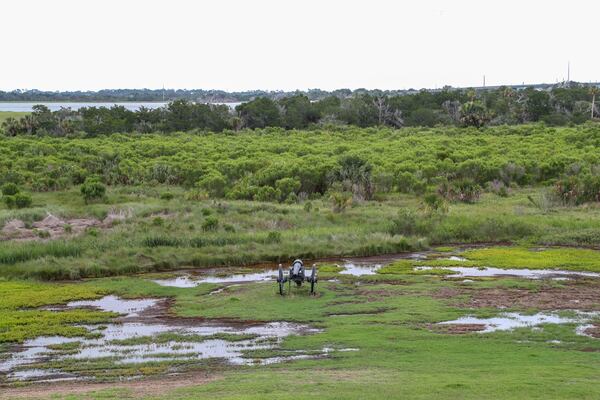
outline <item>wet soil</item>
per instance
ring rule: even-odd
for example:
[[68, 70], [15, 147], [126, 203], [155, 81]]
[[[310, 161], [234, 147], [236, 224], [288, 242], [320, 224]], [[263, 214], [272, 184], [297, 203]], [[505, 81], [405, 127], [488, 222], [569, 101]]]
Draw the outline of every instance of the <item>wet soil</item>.
[[436, 332], [451, 334], [465, 334], [475, 332], [479, 332], [484, 330], [486, 326], [485, 324], [478, 324], [473, 323], [469, 324], [445, 324], [443, 325], [431, 324], [427, 327]]
[[460, 306], [478, 308], [486, 307], [495, 308], [519, 308], [523, 309], [532, 308], [540, 310], [556, 310], [575, 309], [587, 311], [600, 311], [600, 283], [589, 281], [585, 282], [579, 281], [567, 282], [563, 287], [543, 287], [536, 291], [524, 289], [497, 288], [485, 289], [471, 289], [467, 288], [444, 290], [436, 294], [440, 297], [449, 298], [455, 298], [460, 295], [469, 295], [468, 301], [461, 301]]
[[[115, 365], [133, 365], [151, 362], [186, 361], [194, 362], [216, 360], [231, 365], [263, 365], [301, 359], [324, 357], [328, 352], [324, 350], [314, 353], [296, 352], [288, 356], [270, 357], [257, 360], [244, 354], [253, 350], [277, 349], [284, 338], [291, 335], [315, 334], [321, 331], [306, 325], [285, 322], [227, 321], [222, 319], [180, 318], [170, 314], [171, 299], [124, 299], [114, 296], [106, 296], [97, 300], [71, 302], [65, 305], [46, 308], [58, 312], [73, 308], [90, 308], [117, 313], [121, 315], [109, 324], [83, 326], [91, 333], [88, 337], [41, 336], [10, 348], [10, 356], [0, 361], [0, 373], [4, 374], [9, 382], [19, 381], [36, 382], [78, 380], [95, 380], [88, 370], [75, 375], [59, 369], [48, 370], [42, 366], [48, 361], [66, 362], [89, 361], [110, 358], [114, 360]], [[72, 351], [62, 352], [55, 346], [75, 345]], [[154, 340], [158, 335], [172, 335], [165, 341]]]

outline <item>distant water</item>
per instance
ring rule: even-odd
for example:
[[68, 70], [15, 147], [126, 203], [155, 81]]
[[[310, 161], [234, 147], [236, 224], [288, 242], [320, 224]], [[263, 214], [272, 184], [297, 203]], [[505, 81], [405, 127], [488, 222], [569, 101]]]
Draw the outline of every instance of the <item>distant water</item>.
[[[109, 108], [115, 105], [124, 106], [126, 109], [134, 111], [143, 106], [147, 108], [153, 109], [162, 107], [169, 103], [163, 102], [0, 102], [0, 111], [23, 112], [31, 112], [34, 105], [41, 104], [47, 106], [52, 111], [57, 111], [63, 108], [69, 108], [73, 110], [77, 110], [83, 107], [105, 107]], [[217, 104], [226, 104], [233, 108], [241, 103], [214, 103]]]

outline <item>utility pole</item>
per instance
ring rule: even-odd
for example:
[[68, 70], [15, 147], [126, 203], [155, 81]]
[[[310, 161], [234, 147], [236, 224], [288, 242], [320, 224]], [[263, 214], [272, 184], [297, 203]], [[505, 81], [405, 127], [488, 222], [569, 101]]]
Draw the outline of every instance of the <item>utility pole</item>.
[[483, 86], [485, 89], [486, 85], [486, 77], [487, 76], [483, 75]]
[[568, 61], [567, 79], [567, 83], [571, 82], [570, 81], [570, 61]]

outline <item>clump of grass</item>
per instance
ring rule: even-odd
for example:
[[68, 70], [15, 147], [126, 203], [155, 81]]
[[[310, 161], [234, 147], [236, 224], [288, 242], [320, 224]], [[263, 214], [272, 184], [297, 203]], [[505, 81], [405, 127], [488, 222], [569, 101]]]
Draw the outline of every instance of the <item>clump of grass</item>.
[[68, 243], [64, 241], [54, 241], [45, 243], [34, 242], [28, 243], [6, 243], [0, 247], [0, 264], [12, 264], [45, 257], [79, 257], [82, 253], [82, 247], [76, 243]]
[[185, 245], [185, 243], [182, 239], [164, 236], [155, 236], [151, 237], [146, 237], [143, 241], [144, 246], [149, 247], [180, 247]]
[[264, 241], [265, 244], [277, 244], [281, 243], [282, 239], [282, 236], [280, 232], [274, 231], [270, 231], [267, 235]]
[[[408, 260], [400, 260], [385, 266], [376, 271], [380, 274], [407, 275], [447, 275], [453, 273], [452, 271], [447, 269], [441, 268], [434, 268], [423, 270], [414, 269], [419, 266], [425, 266], [424, 264], [420, 264], [418, 261]], [[428, 266], [430, 266], [428, 262]]]
[[219, 219], [213, 216], [208, 216], [202, 223], [202, 229], [205, 231], [215, 231], [217, 230], [219, 225]]

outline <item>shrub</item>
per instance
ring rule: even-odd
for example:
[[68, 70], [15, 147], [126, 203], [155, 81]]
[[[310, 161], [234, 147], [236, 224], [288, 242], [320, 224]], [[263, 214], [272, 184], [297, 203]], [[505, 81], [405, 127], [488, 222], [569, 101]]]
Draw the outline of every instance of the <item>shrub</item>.
[[453, 183], [443, 182], [438, 188], [438, 193], [443, 197], [451, 201], [458, 201], [466, 203], [473, 203], [477, 201], [481, 194], [481, 187], [472, 180], [465, 179], [452, 182]]
[[277, 190], [272, 187], [268, 186], [262, 186], [257, 189], [255, 196], [254, 194], [254, 200], [257, 201], [265, 202], [274, 201], [280, 197], [281, 193]]
[[555, 192], [561, 201], [565, 205], [571, 205], [580, 204], [583, 200], [581, 183], [576, 176], [570, 176], [560, 180], [556, 182], [555, 187], [554, 185]]
[[231, 233], [235, 232], [235, 227], [233, 225], [229, 224], [224, 224], [223, 227], [224, 231], [227, 232]]
[[431, 216], [435, 214], [444, 215], [448, 213], [448, 206], [445, 200], [440, 196], [434, 193], [429, 194], [425, 195], [423, 201], [425, 210], [427, 215]]
[[222, 197], [224, 193], [225, 189], [227, 185], [227, 181], [223, 175], [217, 171], [212, 171], [197, 182], [196, 186], [206, 191], [210, 196], [215, 197]]
[[311, 201], [309, 201], [305, 203], [303, 207], [304, 211], [309, 212], [313, 209], [313, 205]]
[[503, 181], [498, 180], [494, 180], [488, 183], [488, 188], [489, 192], [493, 193], [501, 197], [508, 197], [509, 193], [509, 189], [508, 188], [504, 183]]
[[335, 191], [330, 193], [330, 200], [332, 204], [332, 208], [335, 213], [343, 212], [346, 208], [352, 204], [352, 194], [349, 192], [341, 192]]
[[164, 192], [160, 194], [160, 198], [168, 201], [173, 199], [175, 195], [169, 192]]
[[92, 201], [105, 199], [106, 187], [100, 181], [98, 178], [88, 177], [82, 185], [80, 190], [86, 204]]
[[282, 239], [282, 236], [280, 232], [274, 231], [272, 231], [267, 234], [267, 235], [265, 243], [275, 244], [280, 243], [281, 243]]
[[26, 193], [17, 193], [14, 197], [15, 202], [15, 206], [18, 208], [26, 208], [31, 206], [32, 202], [32, 198], [30, 194]]
[[208, 216], [212, 214], [214, 212], [209, 208], [203, 208], [202, 207], [201, 212], [203, 216]]
[[391, 224], [388, 229], [388, 233], [393, 236], [395, 235], [414, 236], [424, 236], [429, 234], [433, 229], [433, 223], [431, 219], [418, 214], [411, 210], [406, 209], [402, 209], [396, 218], [392, 220]]
[[213, 216], [209, 216], [203, 221], [202, 225], [202, 229], [205, 231], [213, 231], [217, 230], [219, 225], [219, 219]]
[[152, 225], [157, 226], [163, 226], [164, 224], [164, 219], [162, 217], [158, 216], [152, 219]]
[[15, 196], [9, 196], [5, 195], [4, 197], [3, 195], [3, 201], [5, 204], [7, 208], [14, 208], [16, 203], [15, 200]]
[[288, 199], [291, 194], [296, 195], [299, 190], [301, 186], [300, 180], [296, 178], [284, 178], [276, 181], [275, 184], [275, 188], [280, 194], [280, 200], [283, 201]]
[[284, 202], [287, 204], [294, 204], [298, 202], [298, 196], [293, 192], [291, 192], [287, 197]]
[[19, 190], [18, 186], [14, 183], [10, 182], [3, 185], [1, 190], [3, 195], [6, 196], [12, 196], [16, 195], [19, 191]]

